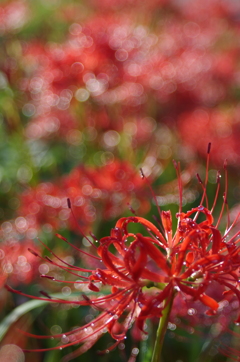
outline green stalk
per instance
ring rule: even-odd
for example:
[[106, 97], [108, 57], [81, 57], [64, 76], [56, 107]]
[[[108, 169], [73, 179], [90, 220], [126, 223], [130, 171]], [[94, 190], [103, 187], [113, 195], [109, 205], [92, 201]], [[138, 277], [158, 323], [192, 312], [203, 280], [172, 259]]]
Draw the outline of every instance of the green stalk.
[[167, 303], [165, 300], [165, 308], [163, 309], [162, 316], [159, 321], [158, 329], [157, 330], [154, 348], [151, 362], [160, 362], [161, 353], [163, 345], [163, 343], [166, 331], [168, 324], [169, 317], [171, 310], [173, 302], [174, 296], [172, 296], [170, 302]]

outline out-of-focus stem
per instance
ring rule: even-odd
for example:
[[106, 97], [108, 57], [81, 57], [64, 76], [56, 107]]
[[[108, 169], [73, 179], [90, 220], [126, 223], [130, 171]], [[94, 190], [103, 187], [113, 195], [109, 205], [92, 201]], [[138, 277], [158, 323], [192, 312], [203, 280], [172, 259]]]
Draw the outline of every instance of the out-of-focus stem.
[[165, 335], [172, 306], [174, 297], [173, 295], [171, 299], [168, 303], [165, 300], [165, 308], [163, 309], [162, 316], [159, 321], [158, 329], [157, 330], [154, 348], [151, 362], [160, 362], [161, 353], [163, 345]]

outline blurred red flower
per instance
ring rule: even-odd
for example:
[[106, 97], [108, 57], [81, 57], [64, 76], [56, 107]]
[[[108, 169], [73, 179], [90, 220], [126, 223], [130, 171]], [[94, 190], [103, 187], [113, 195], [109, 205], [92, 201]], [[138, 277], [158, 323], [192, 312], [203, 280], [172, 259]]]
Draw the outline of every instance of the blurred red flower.
[[147, 199], [147, 190], [138, 173], [127, 161], [121, 161], [116, 159], [111, 162], [101, 167], [85, 166], [81, 166], [72, 170], [69, 175], [63, 177], [55, 183], [41, 183], [35, 187], [24, 191], [20, 197], [20, 206], [17, 213], [26, 219], [27, 229], [35, 230], [34, 238], [38, 229], [43, 228], [50, 230], [69, 227], [71, 229], [77, 231], [78, 227], [76, 220], [72, 217], [67, 205], [67, 198], [70, 198], [74, 207], [74, 212], [80, 226], [86, 232], [91, 228], [99, 213], [104, 220], [112, 219], [118, 216], [127, 208], [127, 204], [135, 201], [139, 213], [146, 213], [150, 207], [149, 201]]
[[202, 153], [203, 145], [206, 143], [206, 139], [211, 139], [214, 145], [212, 159], [215, 164], [219, 166], [227, 159], [229, 164], [235, 167], [239, 165], [240, 159], [240, 148], [239, 139], [240, 135], [239, 118], [239, 107], [236, 107], [231, 110], [216, 109], [212, 110], [208, 110], [204, 108], [195, 109], [195, 111], [183, 113], [178, 120], [178, 129], [183, 142], [185, 144], [192, 150], [204, 156], [203, 151]]
[[26, 284], [31, 283], [38, 273], [38, 267], [39, 263], [37, 259], [33, 257], [34, 256], [28, 253], [28, 248], [32, 248], [36, 249], [35, 244], [30, 240], [26, 240], [20, 241], [15, 239], [8, 243], [0, 242], [0, 288], [7, 282], [13, 285]]

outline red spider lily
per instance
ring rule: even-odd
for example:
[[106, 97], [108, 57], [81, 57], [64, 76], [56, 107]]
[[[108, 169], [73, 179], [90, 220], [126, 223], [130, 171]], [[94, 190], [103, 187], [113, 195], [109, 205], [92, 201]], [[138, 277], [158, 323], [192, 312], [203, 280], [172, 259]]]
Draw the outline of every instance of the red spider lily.
[[[177, 294], [184, 299], [187, 295], [194, 301], [198, 301], [208, 308], [206, 313], [210, 315], [218, 313], [219, 301], [208, 294], [208, 287], [214, 281], [215, 287], [218, 283], [224, 290], [222, 299], [236, 297], [240, 303], [239, 275], [240, 265], [239, 242], [239, 231], [229, 238], [231, 231], [237, 222], [238, 216], [231, 225], [227, 225], [227, 229], [223, 236], [217, 228], [223, 215], [223, 210], [227, 203], [227, 179], [222, 209], [215, 225], [212, 213], [215, 206], [219, 191], [219, 176], [215, 200], [210, 211], [206, 191], [210, 146], [208, 152], [206, 179], [204, 183], [198, 177], [203, 189], [203, 194], [200, 206], [186, 212], [182, 212], [182, 188], [179, 164], [175, 163], [178, 177], [180, 193], [180, 201], [179, 212], [176, 216], [178, 220], [178, 224], [175, 234], [172, 230], [172, 216], [170, 211], [159, 211], [161, 222], [159, 228], [145, 218], [136, 216], [120, 218], [111, 232], [110, 236], [104, 237], [99, 241], [99, 247], [89, 239], [98, 256], [88, 255], [102, 263], [103, 267], [99, 267], [93, 270], [73, 266], [63, 261], [52, 251], [47, 247], [55, 259], [46, 258], [48, 262], [65, 270], [71, 275], [79, 277], [79, 272], [88, 272], [89, 276], [83, 276], [80, 281], [68, 280], [64, 283], [86, 284], [91, 291], [98, 293], [106, 287], [111, 287], [111, 293], [94, 298], [83, 295], [83, 300], [77, 301], [69, 301], [51, 298], [47, 293], [41, 292], [46, 298], [40, 298], [27, 295], [29, 297], [54, 302], [90, 306], [99, 312], [98, 316], [93, 320], [85, 325], [67, 333], [55, 335], [55, 338], [61, 338], [64, 343], [52, 348], [34, 350], [38, 351], [46, 351], [54, 349], [61, 349], [72, 345], [81, 343], [83, 345], [65, 359], [68, 360], [81, 354], [91, 347], [106, 329], [115, 341], [111, 349], [124, 340], [128, 329], [135, 322], [139, 330], [144, 333], [145, 320], [154, 317], [161, 317], [166, 307], [171, 305], [173, 299]], [[135, 233], [130, 230], [134, 223], [143, 228], [142, 232]], [[87, 253], [79, 249], [63, 237], [56, 235], [82, 253]], [[39, 336], [28, 334], [29, 336], [45, 339], [53, 336]], [[26, 296], [26, 294], [7, 287], [11, 291]], [[197, 222], [200, 214], [204, 215], [204, 221]], [[55, 280], [53, 276], [43, 275], [44, 278]], [[41, 258], [39, 254], [30, 249], [31, 253]], [[240, 323], [240, 314], [235, 322]], [[65, 282], [60, 279], [56, 282]]]

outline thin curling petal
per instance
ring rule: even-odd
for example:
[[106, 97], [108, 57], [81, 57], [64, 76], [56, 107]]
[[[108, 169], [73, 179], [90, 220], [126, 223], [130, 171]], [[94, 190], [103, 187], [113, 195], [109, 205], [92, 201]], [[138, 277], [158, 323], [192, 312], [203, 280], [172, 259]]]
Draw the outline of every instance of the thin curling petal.
[[165, 231], [166, 231], [167, 235], [170, 232], [172, 232], [172, 216], [170, 211], [162, 211], [161, 213], [163, 226]]
[[149, 238], [145, 237], [140, 234], [136, 234], [137, 238], [141, 245], [145, 250], [148, 255], [149, 255], [151, 259], [155, 261], [159, 268], [163, 270], [166, 274], [170, 274], [170, 270], [167, 264], [166, 258], [158, 248], [152, 243], [151, 242]]
[[220, 232], [215, 228], [211, 227], [212, 232], [213, 236], [212, 241], [212, 254], [217, 254], [220, 249], [221, 244], [222, 242], [222, 238]]
[[189, 245], [193, 239], [194, 238], [198, 238], [198, 235], [195, 230], [194, 230], [189, 233], [189, 234], [184, 240], [180, 246], [178, 256], [178, 260], [176, 261], [176, 265], [174, 265], [173, 273], [177, 276], [180, 272], [182, 268], [184, 260], [185, 260], [185, 255]]
[[132, 243], [125, 255], [124, 260], [127, 268], [132, 276], [133, 280], [137, 281], [140, 277], [143, 272], [147, 262], [147, 254], [143, 248], [140, 249], [138, 257], [136, 259], [132, 257], [134, 252], [133, 248], [133, 246], [135, 250], [139, 242], [135, 241], [135, 243]]
[[149, 221], [148, 220], [141, 217], [129, 217], [127, 218], [122, 218], [116, 223], [116, 227], [118, 228], [122, 228], [125, 234], [127, 234], [127, 225], [132, 222], [136, 223], [140, 223], [143, 225], [157, 236], [164, 246], [165, 244], [166, 246], [166, 241], [161, 233], [156, 227], [155, 225], [154, 225]]

